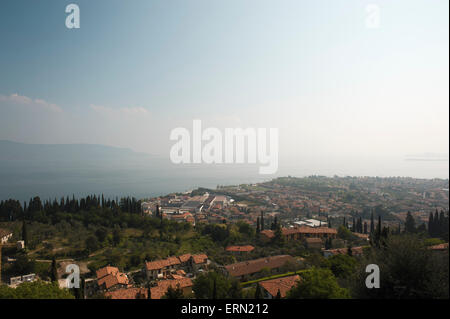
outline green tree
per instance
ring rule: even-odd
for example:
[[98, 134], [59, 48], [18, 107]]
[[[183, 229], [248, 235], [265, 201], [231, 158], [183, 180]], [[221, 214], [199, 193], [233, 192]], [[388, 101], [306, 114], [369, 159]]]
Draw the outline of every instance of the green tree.
[[256, 287], [254, 299], [261, 299], [263, 298], [263, 294], [261, 286], [258, 283]]
[[120, 228], [116, 225], [114, 228], [113, 233], [113, 244], [114, 246], [118, 246], [120, 243], [122, 236]]
[[[449, 298], [449, 266], [448, 251], [435, 254], [427, 248], [419, 235], [407, 233], [400, 235], [392, 235], [388, 237], [383, 246], [379, 248], [371, 247], [364, 256], [353, 280], [353, 296], [359, 298], [385, 298], [389, 299], [406, 298]], [[376, 289], [367, 289], [365, 282], [367, 275], [364, 268], [369, 264], [377, 264], [380, 270], [380, 288]]]
[[0, 285], [0, 299], [75, 299], [68, 289], [60, 289], [57, 282], [51, 283], [47, 283], [40, 281], [35, 281], [33, 282], [26, 282], [21, 284], [16, 288], [11, 288], [5, 285]]
[[325, 265], [331, 270], [336, 277], [341, 278], [349, 278], [356, 271], [357, 267], [357, 262], [354, 257], [350, 257], [349, 255], [337, 254], [326, 259]]
[[89, 252], [87, 253], [91, 253], [99, 249], [99, 243], [97, 237], [90, 235], [92, 236], [87, 237], [85, 242], [86, 248], [86, 250]]
[[281, 293], [279, 289], [278, 289], [277, 293], [275, 297], [275, 299], [281, 299]]
[[351, 240], [354, 236], [349, 229], [348, 230], [345, 226], [341, 225], [342, 226], [339, 226], [337, 234], [339, 238], [346, 240]]
[[405, 222], [405, 231], [408, 233], [415, 233], [416, 231], [416, 226], [415, 221], [411, 213], [408, 210]]
[[287, 297], [291, 299], [346, 299], [350, 298], [349, 290], [341, 288], [337, 282], [336, 278], [329, 269], [314, 268], [302, 273], [300, 282], [287, 293]]
[[52, 260], [51, 266], [51, 270], [50, 275], [52, 283], [53, 282], [57, 282], [58, 278], [57, 269], [57, 265], [55, 257], [53, 257]]
[[178, 284], [175, 289], [171, 286], [169, 286], [167, 291], [165, 294], [162, 298], [165, 299], [183, 299], [184, 297], [183, 291]]
[[105, 227], [100, 227], [95, 231], [95, 235], [100, 243], [103, 243], [105, 241], [108, 234], [108, 233]]
[[232, 288], [234, 279], [230, 279], [219, 273], [215, 271], [209, 271], [208, 273], [199, 275], [194, 281], [193, 285], [193, 289], [196, 299], [213, 299], [214, 295], [218, 299], [222, 299], [231, 298], [232, 293], [234, 296], [240, 292], [235, 291], [240, 288], [236, 285], [234, 291]]

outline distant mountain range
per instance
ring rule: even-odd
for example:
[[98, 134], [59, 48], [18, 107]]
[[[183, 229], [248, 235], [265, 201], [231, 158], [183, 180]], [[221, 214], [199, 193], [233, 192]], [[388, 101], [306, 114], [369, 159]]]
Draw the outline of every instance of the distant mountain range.
[[143, 153], [137, 153], [129, 149], [102, 145], [88, 144], [29, 144], [0, 140], [0, 161], [5, 162], [67, 162], [65, 163], [74, 162], [87, 162], [91, 163], [93, 162], [137, 160], [139, 161], [144, 160], [155, 159], [158, 157]]

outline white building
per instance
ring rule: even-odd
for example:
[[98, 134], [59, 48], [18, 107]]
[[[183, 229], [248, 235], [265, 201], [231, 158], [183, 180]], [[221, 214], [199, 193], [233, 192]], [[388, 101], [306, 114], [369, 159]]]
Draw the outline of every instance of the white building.
[[308, 219], [303, 221], [299, 221], [293, 222], [297, 225], [301, 226], [316, 227], [325, 226], [328, 224], [325, 222], [323, 222], [319, 220], [313, 219]]

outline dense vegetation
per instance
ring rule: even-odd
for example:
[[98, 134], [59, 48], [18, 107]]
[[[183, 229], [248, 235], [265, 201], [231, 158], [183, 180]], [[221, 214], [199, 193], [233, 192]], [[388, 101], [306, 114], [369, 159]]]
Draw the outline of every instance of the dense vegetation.
[[[132, 198], [110, 200], [98, 195], [79, 199], [63, 198], [59, 201], [42, 202], [37, 196], [22, 206], [19, 202], [11, 200], [0, 202], [0, 227], [4, 225], [13, 230], [15, 240], [23, 239], [27, 243], [25, 252], [12, 248], [5, 248], [5, 254], [16, 258], [16, 263], [5, 264], [3, 278], [35, 272], [43, 280], [55, 281], [56, 264], [55, 259], [69, 258], [85, 264], [93, 274], [98, 268], [110, 264], [127, 271], [141, 268], [145, 260], [153, 260], [186, 253], [205, 252], [213, 262], [213, 271], [199, 276], [194, 283], [195, 298], [261, 298], [261, 291], [256, 282], [261, 278], [269, 278], [302, 271], [302, 282], [289, 293], [288, 298], [448, 298], [448, 252], [433, 253], [427, 246], [448, 241], [448, 213], [431, 213], [428, 227], [423, 225], [417, 226], [411, 214], [407, 215], [404, 229], [383, 227], [381, 213], [375, 218], [372, 212], [370, 224], [363, 224], [355, 217], [351, 231], [345, 221], [333, 226], [338, 228], [338, 237], [350, 250], [351, 246], [360, 246], [365, 242], [351, 232], [370, 233], [370, 244], [363, 257], [348, 255], [338, 255], [326, 259], [318, 252], [306, 249], [304, 243], [299, 241], [287, 242], [280, 237], [280, 224], [274, 220], [270, 227], [277, 234], [272, 241], [263, 241], [259, 235], [260, 228], [254, 228], [243, 222], [232, 224], [200, 224], [194, 227], [189, 224], [141, 215], [140, 202]], [[250, 284], [243, 287], [238, 281], [227, 277], [214, 266], [279, 254], [288, 254], [296, 257], [297, 261], [274, 270], [265, 269], [247, 278]], [[5, 287], [1, 287], [0, 293], [8, 298], [25, 296], [41, 288], [43, 293], [35, 293], [42, 298], [59, 298], [59, 291], [41, 282], [31, 286], [26, 285], [15, 294]], [[365, 286], [365, 267], [369, 264], [378, 264], [381, 271], [381, 289], [368, 290]], [[256, 247], [252, 252], [241, 255], [230, 254], [224, 248], [232, 244], [251, 244]], [[180, 291], [172, 288], [164, 298], [180, 298]], [[61, 297], [71, 297], [70, 293]]]

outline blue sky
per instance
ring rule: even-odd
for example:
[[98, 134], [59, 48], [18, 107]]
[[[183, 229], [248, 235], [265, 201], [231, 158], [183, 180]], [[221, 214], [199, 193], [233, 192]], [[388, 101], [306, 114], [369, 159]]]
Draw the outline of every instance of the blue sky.
[[[409, 154], [437, 153], [448, 154], [448, 32], [449, 26], [448, 1], [376, 1], [326, 0], [314, 1], [284, 0], [278, 1], [244, 0], [218, 1], [203, 0], [175, 1], [72, 1], [80, 6], [81, 29], [70, 30], [65, 27], [65, 7], [70, 1], [39, 1], [3, 0], [0, 5], [0, 138], [31, 143], [94, 143], [128, 147], [141, 152], [168, 154], [170, 130], [178, 126], [190, 127], [194, 118], [202, 119], [206, 125], [221, 127], [280, 127], [281, 157], [291, 164], [304, 159], [303, 166], [329, 158], [344, 162], [352, 159], [359, 162], [375, 158], [401, 160]], [[380, 28], [366, 28], [366, 4], [378, 4], [380, 11]], [[448, 177], [448, 168], [432, 169]], [[330, 166], [325, 160], [317, 169]], [[429, 176], [422, 170], [417, 176]], [[414, 174], [415, 167], [404, 174]]]

